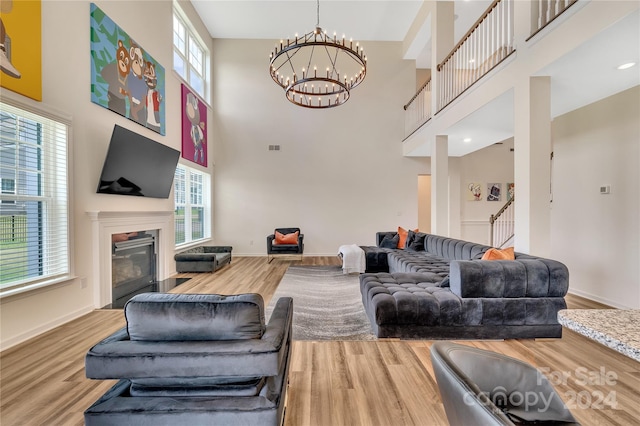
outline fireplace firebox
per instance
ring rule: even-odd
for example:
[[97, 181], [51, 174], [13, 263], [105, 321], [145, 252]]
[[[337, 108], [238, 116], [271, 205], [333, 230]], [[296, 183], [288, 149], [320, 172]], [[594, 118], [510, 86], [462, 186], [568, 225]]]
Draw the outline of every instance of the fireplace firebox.
[[139, 293], [154, 291], [153, 287], [157, 280], [157, 257], [156, 248], [157, 230], [147, 231], [112, 235], [112, 308], [122, 308], [128, 299]]

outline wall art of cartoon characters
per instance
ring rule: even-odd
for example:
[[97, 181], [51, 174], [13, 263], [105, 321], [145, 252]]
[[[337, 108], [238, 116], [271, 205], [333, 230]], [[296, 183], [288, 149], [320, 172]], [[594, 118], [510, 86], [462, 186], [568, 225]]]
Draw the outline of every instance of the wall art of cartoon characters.
[[481, 201], [482, 195], [481, 185], [482, 184], [473, 182], [468, 184], [467, 200], [470, 201]]
[[507, 201], [508, 201], [514, 198], [515, 192], [515, 183], [507, 183]]
[[0, 5], [0, 86], [14, 92], [38, 101], [42, 101], [42, 72], [41, 1], [29, 1], [1, 0]]
[[91, 31], [91, 101], [113, 111], [161, 134], [165, 135], [164, 103], [164, 85], [165, 77], [164, 68], [160, 65], [136, 42], [107, 16], [102, 10], [92, 3], [90, 15]]
[[182, 157], [189, 160], [206, 167], [207, 165], [207, 143], [206, 139], [207, 131], [207, 109], [205, 104], [192, 92], [183, 83], [182, 88]]
[[501, 183], [488, 183], [487, 186], [487, 201], [501, 201]]

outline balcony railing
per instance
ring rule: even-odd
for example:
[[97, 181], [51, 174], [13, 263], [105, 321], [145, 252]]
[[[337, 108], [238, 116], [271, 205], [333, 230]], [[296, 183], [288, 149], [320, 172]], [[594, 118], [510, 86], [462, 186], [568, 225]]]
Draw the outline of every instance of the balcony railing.
[[[404, 107], [405, 111], [405, 139], [410, 136], [430, 119], [503, 61], [515, 51], [514, 42], [514, 0], [495, 0], [461, 39], [437, 68], [436, 76], [423, 85]], [[527, 41], [563, 13], [579, 0], [532, 0], [531, 35]], [[432, 102], [432, 96], [438, 97]]]
[[537, 11], [537, 19], [531, 21], [534, 22], [531, 34], [527, 41], [530, 39], [568, 9], [571, 6], [579, 0], [538, 0]]
[[437, 68], [438, 74], [438, 94], [437, 111], [441, 110], [506, 58], [514, 51], [513, 4], [514, 0], [495, 0], [463, 37], [444, 60]]
[[418, 129], [432, 117], [431, 94], [431, 79], [429, 79], [417, 92], [404, 107], [405, 113], [405, 137], [409, 136]]
[[[514, 0], [495, 0], [456, 45], [441, 64], [437, 66], [437, 76], [434, 84], [438, 87], [436, 104], [437, 112], [442, 109], [502, 61], [514, 51], [513, 4]], [[420, 88], [404, 107], [405, 111], [405, 139], [410, 136], [433, 116], [432, 105], [432, 79]]]

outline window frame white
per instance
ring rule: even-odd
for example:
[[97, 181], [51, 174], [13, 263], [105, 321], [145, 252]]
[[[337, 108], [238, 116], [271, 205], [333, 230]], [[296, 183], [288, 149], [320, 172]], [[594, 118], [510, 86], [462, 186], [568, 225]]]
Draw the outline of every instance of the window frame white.
[[[210, 61], [210, 53], [206, 45], [183, 10], [176, 1], [173, 2], [172, 39], [172, 48], [174, 56], [173, 63], [173, 69], [188, 86], [203, 99], [206, 103], [210, 103], [210, 69], [209, 65]], [[176, 45], [176, 27], [175, 25], [176, 19], [184, 30], [183, 46]], [[202, 54], [200, 66], [192, 61], [192, 53], [191, 48], [192, 44], [196, 46]], [[176, 55], [180, 57], [184, 65], [184, 74], [177, 69], [175, 58]], [[196, 82], [193, 81], [192, 72], [196, 74], [202, 79], [202, 90], [198, 89]]]
[[[176, 168], [174, 179], [174, 210], [175, 236], [179, 232], [180, 224], [182, 218], [178, 215], [178, 210], [181, 206], [184, 210], [183, 220], [185, 240], [179, 243], [176, 237], [175, 245], [176, 249], [196, 244], [211, 239], [211, 214], [212, 210], [211, 203], [211, 175], [207, 172], [179, 163]], [[194, 208], [202, 208], [202, 236], [198, 238], [193, 238], [194, 231], [192, 227], [193, 221], [192, 213]], [[192, 191], [192, 176], [198, 176], [201, 178], [200, 189], [197, 194], [201, 202], [194, 202]]]
[[[24, 100], [7, 93], [0, 102], [0, 109], [4, 113], [14, 114], [29, 120], [42, 123], [46, 121], [52, 122], [42, 127], [43, 141], [41, 149], [44, 160], [43, 170], [37, 169], [45, 178], [42, 184], [43, 192], [36, 195], [21, 194], [19, 180], [15, 180], [15, 194], [2, 193], [2, 200], [14, 201], [18, 204], [29, 202], [48, 203], [49, 207], [43, 210], [42, 215], [38, 220], [37, 226], [44, 231], [44, 238], [33, 240], [30, 244], [37, 244], [46, 253], [36, 262], [43, 273], [33, 276], [0, 284], [0, 298], [33, 290], [72, 280], [74, 276], [72, 239], [73, 241], [71, 198], [72, 124], [72, 117], [45, 105]], [[64, 136], [62, 139], [58, 138], [60, 130]], [[5, 171], [12, 168], [5, 164]], [[18, 170], [20, 165], [13, 166]]]

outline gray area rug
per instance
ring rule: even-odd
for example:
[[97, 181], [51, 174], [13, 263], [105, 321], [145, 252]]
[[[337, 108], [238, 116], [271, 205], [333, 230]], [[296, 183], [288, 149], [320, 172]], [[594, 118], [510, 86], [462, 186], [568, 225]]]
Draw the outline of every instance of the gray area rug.
[[290, 266], [280, 282], [266, 310], [266, 319], [270, 318], [273, 307], [279, 297], [288, 296], [293, 298], [293, 340], [377, 340], [372, 332], [369, 321], [362, 305], [358, 275], [354, 274], [348, 275], [343, 274], [340, 266]]

